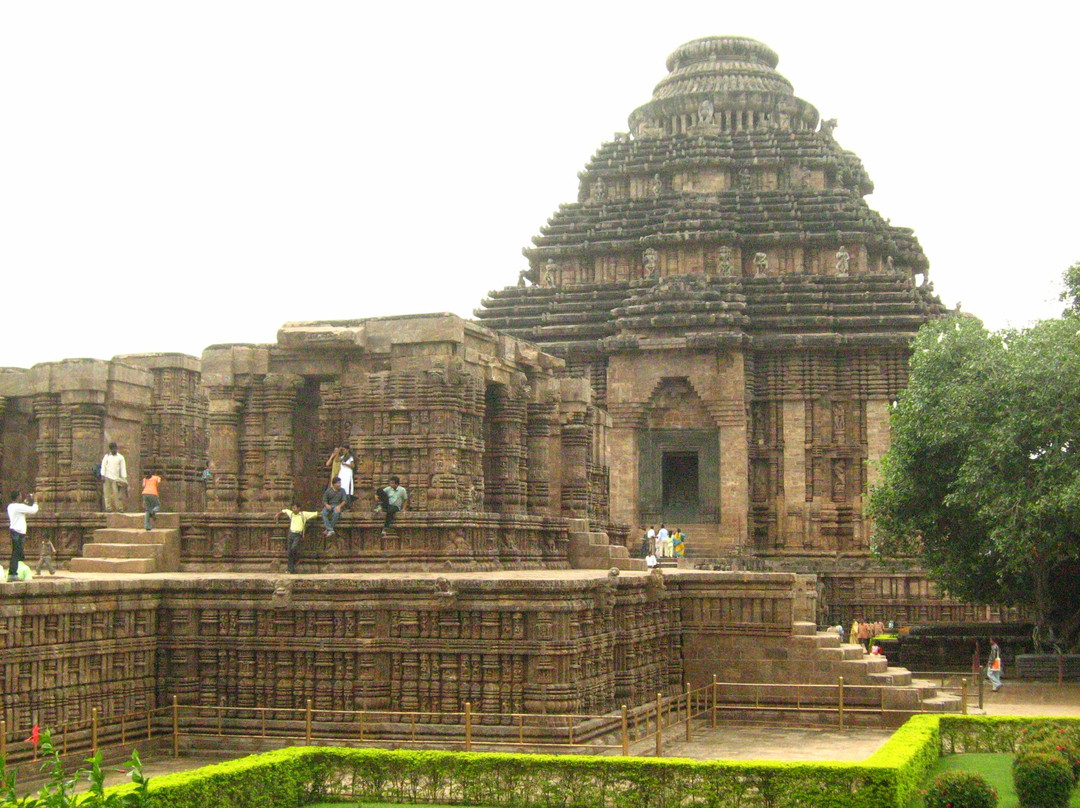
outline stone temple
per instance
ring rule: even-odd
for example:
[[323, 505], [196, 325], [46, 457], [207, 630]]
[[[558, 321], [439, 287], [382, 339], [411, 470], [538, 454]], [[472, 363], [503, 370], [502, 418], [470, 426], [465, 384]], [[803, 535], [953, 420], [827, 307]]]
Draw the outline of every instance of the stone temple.
[[[0, 584], [0, 700], [8, 727], [125, 713], [178, 698], [189, 703], [287, 707], [459, 710], [466, 701], [487, 712], [605, 711], [717, 675], [729, 681], [834, 681], [842, 663], [795, 642], [806, 621], [880, 617], [902, 621], [987, 620], [997, 615], [943, 598], [912, 565], [884, 566], [870, 556], [865, 494], [889, 441], [888, 410], [905, 384], [910, 341], [921, 324], [945, 311], [927, 282], [927, 261], [910, 229], [892, 226], [864, 202], [873, 185], [858, 158], [838, 145], [832, 129], [776, 70], [778, 55], [753, 39], [714, 36], [679, 46], [649, 101], [629, 115], [629, 131], [600, 146], [580, 176], [579, 198], [560, 207], [525, 251], [529, 267], [506, 289], [490, 292], [472, 321], [447, 314], [285, 324], [273, 345], [210, 345], [199, 358], [178, 354], [126, 355], [107, 360], [71, 359], [0, 371], [0, 473], [3, 489], [35, 489], [43, 511], [30, 519], [29, 560], [41, 538], [51, 539], [68, 571], [24, 584]], [[363, 495], [330, 542], [309, 527], [298, 576], [284, 574], [284, 523], [274, 517], [295, 496], [312, 508], [326, 484], [325, 458], [341, 442], [354, 448], [359, 494], [397, 474], [410, 493], [409, 506], [385, 538]], [[101, 514], [100, 485], [93, 472], [110, 440], [121, 445], [133, 484], [151, 467], [163, 472], [166, 516], [148, 533], [135, 516]], [[643, 526], [662, 523], [685, 530], [689, 554], [678, 570], [649, 574], [635, 557]], [[844, 676], [891, 686], [902, 705], [907, 673], [846, 660]], [[127, 507], [140, 510], [135, 483]]]

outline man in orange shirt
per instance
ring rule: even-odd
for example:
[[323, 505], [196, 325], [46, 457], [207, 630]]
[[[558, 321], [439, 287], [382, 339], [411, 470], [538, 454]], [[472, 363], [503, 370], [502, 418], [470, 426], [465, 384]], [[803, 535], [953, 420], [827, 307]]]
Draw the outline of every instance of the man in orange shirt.
[[144, 519], [145, 530], [149, 532], [152, 528], [152, 521], [161, 508], [161, 503], [159, 497], [159, 486], [163, 478], [150, 470], [144, 476], [142, 494], [145, 514]]

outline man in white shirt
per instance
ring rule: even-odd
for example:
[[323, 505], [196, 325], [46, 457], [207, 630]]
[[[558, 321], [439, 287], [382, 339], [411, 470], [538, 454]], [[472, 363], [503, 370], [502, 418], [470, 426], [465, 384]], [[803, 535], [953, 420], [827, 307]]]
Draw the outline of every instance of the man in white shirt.
[[23, 562], [27, 528], [26, 516], [36, 514], [39, 510], [32, 493], [24, 495], [20, 489], [11, 493], [11, 501], [7, 508], [9, 520], [12, 551], [8, 572], [8, 582], [15, 582], [19, 580], [18, 575], [19, 564]]
[[672, 543], [670, 537], [669, 532], [664, 524], [662, 524], [657, 534], [656, 540], [657, 546], [657, 555], [661, 557], [671, 557]]
[[100, 472], [103, 481], [104, 503], [106, 512], [120, 512], [125, 510], [124, 506], [127, 496], [126, 462], [124, 456], [117, 451], [117, 443], [113, 442], [109, 444], [109, 451], [104, 456], [101, 463]]

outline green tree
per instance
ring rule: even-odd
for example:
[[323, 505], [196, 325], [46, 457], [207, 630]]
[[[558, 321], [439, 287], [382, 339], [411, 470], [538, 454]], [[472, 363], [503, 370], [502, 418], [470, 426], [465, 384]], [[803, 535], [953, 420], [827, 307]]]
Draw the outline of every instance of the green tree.
[[990, 332], [974, 317], [956, 315], [924, 325], [915, 339], [909, 385], [893, 409], [891, 448], [883, 459], [881, 480], [871, 493], [871, 512], [876, 522], [875, 548], [881, 553], [918, 555], [930, 575], [953, 596], [973, 602], [1030, 607], [1040, 628], [1038, 637], [1066, 647], [1076, 646], [1080, 632], [1080, 442], [1080, 262], [1065, 272], [1067, 308], [1060, 318], [1041, 321], [1026, 329]]

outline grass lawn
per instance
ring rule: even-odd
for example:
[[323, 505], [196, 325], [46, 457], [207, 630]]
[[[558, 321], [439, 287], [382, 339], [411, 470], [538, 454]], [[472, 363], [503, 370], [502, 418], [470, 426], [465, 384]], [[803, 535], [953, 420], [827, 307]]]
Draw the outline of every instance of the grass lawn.
[[[319, 803], [308, 807], [311, 808], [400, 808], [404, 805], [408, 805], [411, 808], [417, 808], [417, 804], [377, 803], [363, 802], [359, 803], [351, 802], [337, 803]], [[464, 808], [460, 805], [451, 806], [431, 804], [423, 804], [423, 808]], [[482, 806], [477, 806], [474, 808], [485, 808]]]
[[[1014, 755], [1008, 754], [979, 753], [951, 755], [940, 758], [929, 774], [928, 781], [941, 772], [949, 770], [962, 770], [982, 774], [998, 792], [998, 808], [1018, 808], [1019, 804], [1017, 796], [1013, 788], [1011, 768]], [[1080, 789], [1074, 789], [1069, 802], [1070, 808], [1080, 808]], [[911, 804], [911, 808], [922, 808], [923, 804], [921, 797], [917, 797]]]

